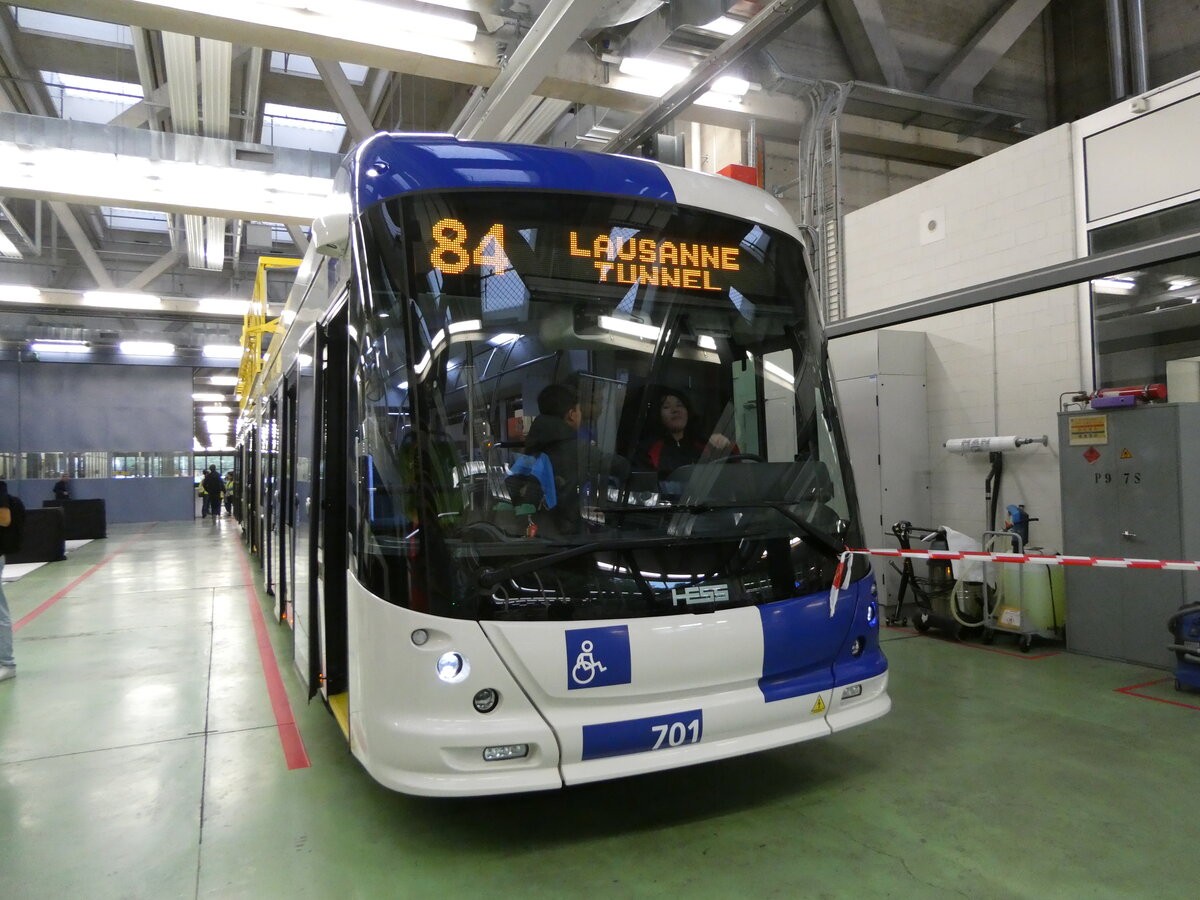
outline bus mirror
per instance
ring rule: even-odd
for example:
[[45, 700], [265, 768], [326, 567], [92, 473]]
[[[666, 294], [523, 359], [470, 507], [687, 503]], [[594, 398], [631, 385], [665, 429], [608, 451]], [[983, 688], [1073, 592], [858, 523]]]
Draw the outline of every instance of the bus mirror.
[[349, 216], [343, 212], [332, 212], [321, 215], [314, 219], [312, 225], [311, 240], [317, 252], [323, 255], [334, 257], [341, 256], [347, 248], [349, 240]]

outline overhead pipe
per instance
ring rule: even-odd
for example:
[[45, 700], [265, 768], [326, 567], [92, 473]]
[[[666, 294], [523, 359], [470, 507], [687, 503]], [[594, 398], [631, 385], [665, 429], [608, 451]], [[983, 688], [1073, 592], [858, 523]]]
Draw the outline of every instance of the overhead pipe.
[[1137, 95], [1145, 93], [1149, 88], [1149, 80], [1147, 50], [1147, 41], [1144, 6], [1143, 0], [1126, 0], [1126, 8], [1128, 23], [1128, 32], [1129, 60], [1132, 94]]
[[1122, 0], [1105, 0], [1108, 31], [1110, 82], [1113, 101], [1119, 101], [1128, 96], [1125, 21], [1122, 6]]

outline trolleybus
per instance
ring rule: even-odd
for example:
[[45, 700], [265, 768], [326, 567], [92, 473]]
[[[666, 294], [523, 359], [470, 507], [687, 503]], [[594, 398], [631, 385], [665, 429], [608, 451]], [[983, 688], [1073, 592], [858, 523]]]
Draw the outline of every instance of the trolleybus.
[[[694, 764], [805, 741], [868, 722], [890, 710], [873, 577], [861, 557], [832, 591], [841, 550], [859, 544], [860, 523], [802, 236], [777, 200], [751, 185], [641, 159], [543, 147], [460, 141], [449, 135], [380, 134], [355, 148], [338, 174], [331, 211], [314, 222], [312, 241], [259, 374], [245, 387], [239, 433], [243, 525], [294, 640], [296, 672], [338, 715], [353, 754], [379, 783], [403, 792], [427, 795], [478, 795], [539, 790]], [[557, 419], [553, 450], [537, 444], [538, 418]], [[554, 391], [575, 401], [565, 417], [549, 400]]]

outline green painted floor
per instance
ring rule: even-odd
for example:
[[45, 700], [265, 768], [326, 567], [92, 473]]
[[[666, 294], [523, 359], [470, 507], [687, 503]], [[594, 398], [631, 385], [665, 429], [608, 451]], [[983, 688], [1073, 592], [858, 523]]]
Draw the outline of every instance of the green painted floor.
[[[348, 754], [333, 719], [320, 703], [306, 703], [290, 670], [290, 633], [263, 610], [312, 767], [287, 770], [254, 636], [247, 571], [236, 525], [223, 521], [111, 527], [109, 535], [5, 587], [15, 621], [58, 596], [15, 636], [19, 678], [0, 684], [0, 899], [20, 898], [761, 897], [1191, 898], [1197, 894], [1190, 865], [1200, 840], [1190, 779], [1200, 747], [1200, 695], [1176, 695], [1166, 672], [1069, 654], [1040, 644], [1023, 656], [1001, 636], [991, 650], [890, 629], [883, 634], [892, 667], [893, 712], [884, 719], [833, 738], [700, 767], [543, 794], [473, 800], [407, 798], [377, 786]], [[1134, 695], [1116, 689], [1149, 683]]]

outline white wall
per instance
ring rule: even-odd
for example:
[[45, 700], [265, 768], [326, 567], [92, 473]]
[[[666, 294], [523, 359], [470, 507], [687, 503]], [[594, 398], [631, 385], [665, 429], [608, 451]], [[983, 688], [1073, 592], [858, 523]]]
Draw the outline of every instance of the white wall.
[[[1082, 388], [1077, 291], [1064, 289], [925, 320], [905, 327], [927, 333], [927, 386], [933, 520], [974, 535], [985, 530], [984, 482], [989, 469], [986, 455], [954, 456], [942, 449], [944, 439], [998, 434], [1049, 435], [1050, 448], [1034, 447], [1006, 454], [997, 525], [1002, 527], [1004, 506], [1023, 502], [1040, 521], [1032, 527], [1032, 543], [1052, 550], [1061, 548], [1056, 431], [1059, 394]], [[1068, 260], [1077, 254], [1071, 126], [1062, 126], [845, 216], [846, 308], [851, 316]]]
[[[845, 216], [846, 311], [851, 316], [1075, 259], [1087, 253], [1087, 229], [1200, 199], [1194, 147], [1194, 112], [1200, 92], [1200, 72], [1045, 133]], [[1021, 502], [1040, 520], [1031, 530], [1032, 544], [1059, 551], [1062, 541], [1056, 417], [1061, 393], [1092, 389], [1090, 305], [1086, 286], [1077, 286], [933, 318], [901, 327], [926, 332], [929, 436], [933, 519], [974, 535], [985, 529], [984, 482], [989, 467], [985, 455], [953, 456], [941, 449], [943, 439], [994, 434], [1048, 435], [1051, 445], [1007, 453], [999, 507]], [[1093, 202], [1103, 189], [1107, 205]]]

